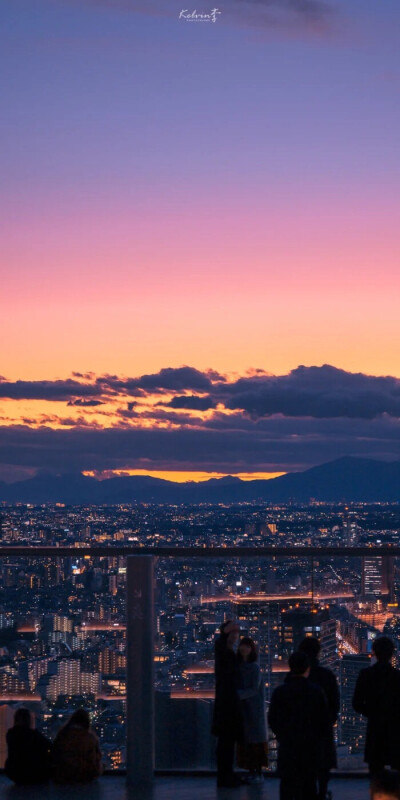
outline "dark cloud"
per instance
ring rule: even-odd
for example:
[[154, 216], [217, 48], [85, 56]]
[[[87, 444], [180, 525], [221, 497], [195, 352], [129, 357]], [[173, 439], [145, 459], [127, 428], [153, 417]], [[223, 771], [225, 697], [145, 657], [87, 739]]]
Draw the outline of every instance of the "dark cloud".
[[[304, 468], [345, 455], [390, 459], [400, 457], [400, 380], [392, 377], [378, 377], [351, 373], [326, 365], [321, 367], [299, 367], [287, 375], [275, 376], [258, 371], [231, 381], [189, 367], [163, 369], [158, 373], [132, 379], [115, 376], [101, 376], [92, 384], [76, 381], [0, 382], [0, 393], [7, 397], [42, 399], [65, 399], [70, 406], [81, 408], [81, 419], [77, 421], [67, 416], [25, 416], [26, 425], [4, 424], [0, 429], [0, 463], [12, 465], [19, 469], [97, 470], [137, 468], [221, 471], [285, 471]], [[98, 406], [111, 396], [120, 399], [122, 407], [106, 414], [111, 421], [118, 419], [117, 426], [104, 429], [92, 423], [92, 415], [84, 415], [85, 407]], [[127, 398], [131, 391], [147, 397], [146, 405]], [[186, 412], [214, 410], [206, 419]], [[50, 425], [61, 425], [64, 430], [53, 430]], [[166, 399], [160, 397], [161, 392], [174, 395]], [[155, 394], [158, 402], [149, 402]], [[98, 414], [106, 413], [100, 408]]]
[[215, 407], [216, 402], [208, 396], [184, 395], [178, 395], [170, 399], [172, 400], [165, 404], [166, 406], [177, 409], [191, 409], [199, 411], [206, 411]]
[[155, 424], [159, 422], [167, 422], [173, 425], [177, 425], [195, 427], [201, 427], [203, 422], [202, 418], [197, 418], [185, 413], [181, 413], [173, 410], [169, 411], [157, 406], [150, 409], [145, 409], [140, 412], [123, 408], [118, 410], [118, 416], [126, 420], [132, 419], [137, 420], [139, 424], [140, 421], [149, 420]]
[[303, 418], [285, 417], [281, 415], [266, 417], [255, 420], [242, 412], [229, 415], [222, 412], [218, 412], [201, 424], [204, 429], [231, 432], [240, 431], [249, 435], [258, 435], [266, 439], [305, 438], [325, 441], [330, 438], [343, 442], [359, 440], [371, 441], [373, 447], [378, 444], [383, 449], [388, 448], [388, 440], [392, 440], [396, 449], [400, 438], [400, 425], [398, 420], [387, 415], [383, 415], [373, 420], [344, 418]]
[[227, 377], [221, 373], [217, 371], [212, 369], [207, 369], [204, 373], [211, 381], [216, 382], [225, 382], [227, 381]]
[[154, 393], [158, 393], [166, 391], [181, 391], [187, 389], [201, 391], [207, 391], [211, 388], [212, 384], [210, 377], [205, 373], [191, 367], [185, 366], [178, 368], [163, 368], [158, 373], [143, 375], [137, 378], [132, 378], [122, 379], [117, 376], [104, 376], [97, 379], [98, 384], [110, 388], [114, 391], [132, 395], [143, 394], [143, 392]]
[[71, 379], [50, 381], [51, 380], [36, 381], [27, 381], [19, 380], [14, 382], [6, 381], [0, 381], [0, 398], [15, 399], [20, 399], [62, 401], [66, 401], [73, 397], [84, 397], [97, 396], [102, 393], [101, 387], [95, 384], [82, 383]]
[[301, 469], [345, 455], [387, 459], [400, 458], [400, 425], [393, 419], [367, 421], [337, 420], [315, 420], [305, 419], [289, 420], [272, 418], [253, 422], [246, 420], [247, 429], [222, 429], [205, 427], [151, 428], [141, 427], [93, 429], [78, 427], [67, 430], [56, 430], [45, 427], [34, 429], [22, 426], [0, 427], [0, 462], [21, 468], [49, 469], [54, 471], [124, 469], [129, 468], [199, 470], [228, 472], [235, 471], [283, 471]]
[[290, 417], [308, 417], [323, 418], [340, 417], [372, 419], [384, 413], [400, 417], [400, 380], [392, 377], [378, 377], [357, 373], [350, 373], [328, 365], [318, 367], [301, 366], [286, 375], [276, 376], [259, 371], [231, 382], [219, 380], [219, 376], [212, 381], [209, 373], [204, 373], [189, 367], [163, 369], [159, 373], [123, 380], [115, 376], [97, 379], [115, 392], [143, 395], [187, 391], [207, 392], [207, 396], [185, 395], [178, 394], [165, 404], [172, 408], [201, 410], [214, 409], [219, 402], [231, 410], [242, 410], [255, 418], [280, 414]]
[[91, 372], [82, 373], [80, 372], [72, 372], [72, 376], [76, 378], [84, 379], [89, 381], [93, 380], [96, 376], [95, 373]]
[[[113, 397], [136, 396], [140, 398], [147, 398], [152, 395], [173, 394], [172, 398], [159, 404], [175, 409], [204, 411], [215, 408], [219, 404], [229, 410], [242, 410], [255, 419], [281, 414], [287, 417], [302, 417], [325, 418], [339, 417], [373, 419], [383, 414], [400, 417], [400, 380], [389, 376], [379, 377], [347, 372], [328, 365], [318, 367], [301, 366], [286, 375], [276, 376], [257, 370], [230, 382], [223, 376], [210, 370], [203, 372], [189, 366], [162, 369], [157, 373], [131, 378], [124, 378], [114, 375], [100, 376], [91, 383], [71, 379], [51, 381], [0, 381], [0, 397], [16, 399], [37, 399], [67, 402], [69, 406], [96, 407]], [[136, 401], [131, 400], [127, 408], [132, 410]], [[200, 394], [182, 394], [193, 392]]]
[[377, 377], [350, 373], [327, 365], [320, 367], [307, 367], [301, 366], [284, 376], [266, 376], [241, 378], [234, 383], [218, 387], [218, 393], [224, 401], [227, 408], [244, 410], [254, 417], [261, 417], [280, 413], [286, 416], [295, 417], [309, 416], [319, 418], [342, 417], [371, 419], [384, 413], [400, 418], [400, 380], [392, 377]]
[[105, 404], [104, 403], [104, 401], [91, 399], [86, 400], [86, 399], [79, 398], [77, 399], [68, 401], [67, 405], [69, 406], [88, 407], [94, 407]]

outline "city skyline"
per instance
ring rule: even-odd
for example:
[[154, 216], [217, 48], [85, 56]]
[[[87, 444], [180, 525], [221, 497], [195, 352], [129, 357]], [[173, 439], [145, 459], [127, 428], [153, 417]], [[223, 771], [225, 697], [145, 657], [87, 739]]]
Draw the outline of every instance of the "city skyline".
[[[213, 648], [223, 619], [237, 618], [242, 635], [250, 635], [257, 644], [268, 706], [272, 691], [286, 678], [289, 656], [305, 636], [316, 635], [320, 641], [322, 663], [334, 670], [340, 685], [341, 703], [336, 736], [340, 769], [362, 770], [365, 723], [352, 709], [352, 695], [359, 669], [370, 664], [373, 640], [382, 633], [393, 637], [399, 660], [400, 632], [398, 552], [399, 504], [333, 504], [220, 504], [191, 506], [118, 503], [75, 505], [58, 503], [35, 505], [1, 505], [0, 531], [3, 556], [0, 565], [1, 589], [0, 622], [1, 667], [0, 692], [0, 766], [4, 765], [6, 732], [16, 707], [23, 702], [35, 714], [36, 726], [52, 739], [76, 706], [89, 709], [107, 769], [119, 770], [127, 764], [126, 737], [129, 721], [129, 638], [141, 623], [150, 627], [154, 640], [155, 761], [158, 768], [214, 767], [214, 743], [210, 735], [214, 682]], [[145, 606], [139, 589], [131, 596], [129, 573], [138, 554], [142, 570], [144, 552], [148, 561], [154, 555], [154, 610]], [[194, 713], [194, 737], [181, 748], [181, 718]], [[270, 770], [275, 766], [275, 744], [269, 731]], [[138, 680], [144, 682], [147, 673], [143, 669]]]

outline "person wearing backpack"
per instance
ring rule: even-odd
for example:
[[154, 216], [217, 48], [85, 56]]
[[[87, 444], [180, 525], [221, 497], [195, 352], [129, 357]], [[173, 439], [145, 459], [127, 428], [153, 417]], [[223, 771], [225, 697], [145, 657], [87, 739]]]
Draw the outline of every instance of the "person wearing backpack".
[[394, 652], [394, 645], [390, 637], [382, 636], [374, 640], [372, 649], [377, 661], [374, 665], [361, 670], [357, 680], [353, 698], [353, 709], [367, 718], [367, 726], [365, 752], [365, 760], [368, 764], [371, 776], [375, 776], [383, 771], [386, 765], [395, 770], [400, 770], [400, 671], [392, 666], [391, 662]]

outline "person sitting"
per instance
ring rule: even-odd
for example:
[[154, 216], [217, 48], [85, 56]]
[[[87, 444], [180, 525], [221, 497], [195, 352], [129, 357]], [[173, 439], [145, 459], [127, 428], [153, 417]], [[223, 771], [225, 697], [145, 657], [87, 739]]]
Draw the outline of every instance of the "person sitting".
[[52, 777], [55, 783], [63, 784], [86, 783], [100, 776], [102, 772], [101, 754], [98, 739], [96, 735], [91, 728], [89, 713], [82, 708], [74, 712], [69, 720], [58, 733], [55, 739], [52, 750]]
[[400, 800], [400, 773], [396, 771], [391, 771], [385, 770], [374, 777], [371, 783], [371, 800]]
[[33, 728], [31, 714], [27, 708], [18, 708], [15, 713], [13, 727], [9, 729], [6, 735], [6, 739], [8, 750], [8, 756], [5, 763], [5, 773], [10, 780], [19, 785], [38, 784], [48, 782], [50, 773], [50, 754], [51, 742], [42, 734]]

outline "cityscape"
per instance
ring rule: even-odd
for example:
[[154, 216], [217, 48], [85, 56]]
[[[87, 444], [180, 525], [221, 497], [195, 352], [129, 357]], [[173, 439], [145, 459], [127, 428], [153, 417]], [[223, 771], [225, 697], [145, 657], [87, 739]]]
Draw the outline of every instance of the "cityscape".
[[[268, 704], [273, 690], [286, 677], [288, 658], [304, 636], [315, 635], [321, 640], [321, 661], [336, 672], [341, 692], [341, 709], [336, 731], [340, 769], [362, 770], [366, 722], [352, 710], [351, 699], [359, 669], [370, 663], [372, 641], [380, 632], [392, 636], [400, 653], [400, 582], [397, 558], [386, 555], [387, 549], [397, 545], [400, 528], [399, 504], [330, 504], [315, 502], [309, 505], [244, 504], [207, 506], [128, 505], [112, 506], [21, 505], [1, 507], [1, 546], [8, 549], [0, 564], [0, 768], [6, 757], [5, 733], [11, 724], [15, 708], [22, 704], [34, 710], [37, 727], [52, 738], [74, 708], [85, 706], [91, 712], [107, 770], [123, 770], [126, 763], [126, 558], [117, 552], [124, 547], [147, 548], [177, 547], [220, 548], [218, 558], [160, 558], [156, 559], [154, 644], [156, 769], [213, 769], [215, 743], [211, 734], [214, 682], [213, 650], [220, 623], [229, 618], [238, 619], [242, 635], [250, 635], [257, 642]], [[281, 547], [312, 547], [313, 556], [223, 558], [223, 548]], [[38, 556], [38, 547], [80, 548], [78, 556]], [[375, 548], [372, 557], [343, 556], [343, 548]], [[107, 544], [108, 556], [91, 556], [88, 548]], [[8, 555], [10, 546], [26, 547], [26, 557]], [[275, 742], [270, 738], [270, 769], [275, 769]], [[318, 556], [317, 547], [332, 547], [332, 555]], [[385, 547], [385, 556], [375, 554], [378, 547]]]

